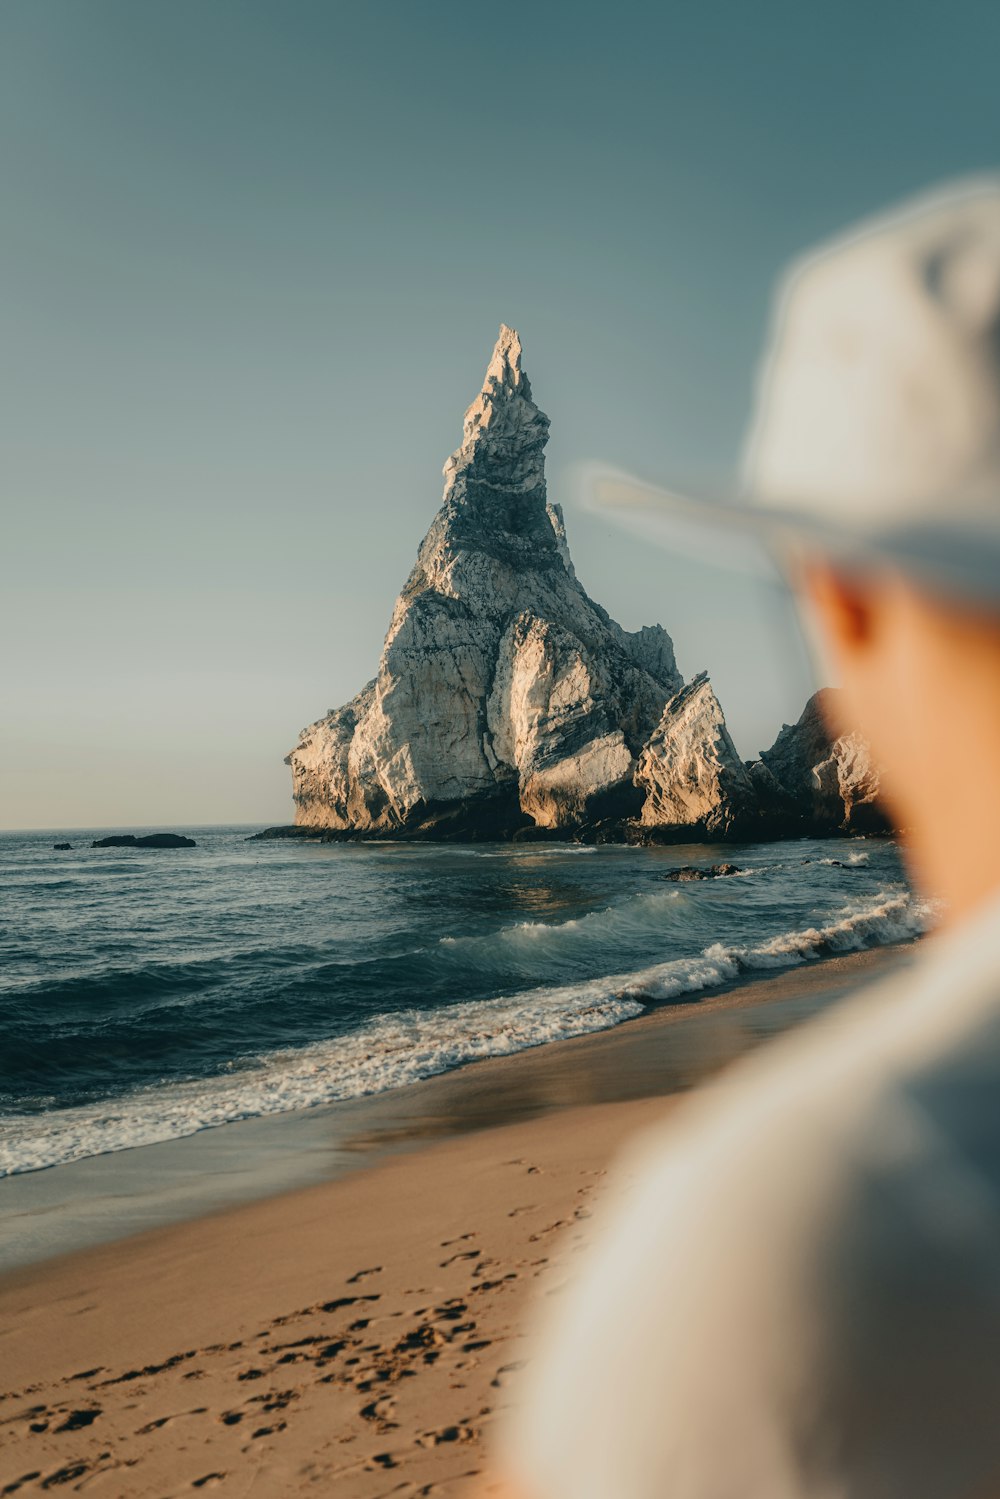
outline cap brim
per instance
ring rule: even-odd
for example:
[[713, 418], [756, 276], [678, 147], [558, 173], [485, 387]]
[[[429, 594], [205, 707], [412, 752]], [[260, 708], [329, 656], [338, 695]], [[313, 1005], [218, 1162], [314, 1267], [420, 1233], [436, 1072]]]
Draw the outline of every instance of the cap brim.
[[777, 581], [781, 575], [781, 556], [787, 549], [787, 526], [778, 525], [779, 518], [753, 509], [722, 485], [686, 485], [684, 490], [669, 489], [635, 475], [596, 464], [577, 465], [572, 478], [578, 501], [583, 508], [647, 539], [671, 554], [688, 557], [725, 570], [752, 574], [768, 581]]
[[748, 502], [725, 483], [686, 486], [681, 492], [621, 471], [593, 464], [581, 466], [576, 475], [580, 500], [585, 508], [642, 535], [668, 551], [694, 557], [723, 568], [775, 579], [785, 573], [790, 560], [805, 553], [820, 554], [848, 566], [892, 566], [953, 597], [994, 607], [1000, 603], [1000, 505], [995, 524], [989, 515], [959, 517], [954, 500], [941, 502], [940, 519], [922, 520], [871, 533], [804, 514]]

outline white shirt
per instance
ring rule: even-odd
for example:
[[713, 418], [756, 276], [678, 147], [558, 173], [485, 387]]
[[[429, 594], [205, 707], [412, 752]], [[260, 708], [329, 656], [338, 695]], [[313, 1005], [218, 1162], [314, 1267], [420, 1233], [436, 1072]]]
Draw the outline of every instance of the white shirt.
[[1000, 1477], [1000, 899], [951, 933], [927, 941], [915, 965], [757, 1053], [687, 1102], [635, 1150], [622, 1175], [630, 1180], [578, 1277], [558, 1296], [509, 1434], [507, 1465], [537, 1499], [965, 1499]]

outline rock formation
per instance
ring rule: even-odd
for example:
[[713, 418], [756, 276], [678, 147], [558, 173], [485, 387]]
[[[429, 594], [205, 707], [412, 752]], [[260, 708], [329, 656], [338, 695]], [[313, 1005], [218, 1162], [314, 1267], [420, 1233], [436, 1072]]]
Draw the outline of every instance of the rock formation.
[[111, 835], [91, 842], [91, 848], [115, 848], [132, 847], [144, 849], [157, 848], [192, 848], [197, 846], [196, 841], [185, 836], [171, 833], [156, 833], [140, 836], [132, 834], [124, 835]]
[[533, 400], [516, 332], [503, 326], [479, 395], [465, 415], [463, 442], [445, 465], [445, 497], [393, 612], [377, 676], [351, 703], [307, 728], [290, 756], [298, 825], [362, 830], [418, 830], [489, 836], [532, 825], [556, 829], [640, 812], [642, 797], [633, 780], [637, 757], [681, 682], [669, 636], [658, 625], [627, 633], [590, 599], [572, 571], [560, 510], [547, 502], [543, 458], [550, 423]]
[[705, 672], [681, 689], [666, 705], [661, 720], [640, 755], [635, 780], [645, 795], [639, 820], [645, 828], [688, 829], [690, 835], [717, 838], [754, 833], [759, 817], [759, 803], [751, 777], [730, 736], [721, 706]]
[[771, 748], [761, 752], [760, 761], [750, 770], [762, 807], [781, 820], [796, 817], [808, 831], [884, 832], [888, 826], [885, 812], [879, 804], [880, 772], [864, 739], [857, 731], [836, 736], [827, 725], [839, 718], [836, 708], [837, 689], [823, 689], [811, 696], [796, 725], [784, 725]]
[[783, 828], [859, 826], [878, 784], [856, 735], [832, 742], [820, 723], [817, 699], [754, 766], [740, 760], [713, 689], [704, 673], [684, 686], [668, 634], [658, 624], [628, 633], [586, 594], [571, 564], [561, 510], [547, 500], [543, 460], [550, 422], [532, 398], [517, 332], [502, 326], [481, 391], [465, 415], [462, 444], [444, 465], [445, 495], [393, 611], [376, 676], [353, 700], [305, 729], [290, 756], [297, 832], [474, 838], [555, 834], [640, 840], [773, 836]]

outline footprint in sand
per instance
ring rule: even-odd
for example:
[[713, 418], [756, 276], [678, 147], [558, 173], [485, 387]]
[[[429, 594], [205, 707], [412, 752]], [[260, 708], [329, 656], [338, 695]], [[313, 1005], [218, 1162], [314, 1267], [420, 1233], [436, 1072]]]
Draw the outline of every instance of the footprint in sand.
[[164, 1427], [174, 1418], [170, 1416], [166, 1416], [154, 1420], [148, 1423], [136, 1431], [135, 1435], [142, 1435], [149, 1434]]
[[227, 1475], [223, 1472], [211, 1472], [193, 1481], [191, 1487], [197, 1489], [213, 1487], [224, 1481]]
[[277, 1434], [286, 1429], [288, 1422], [282, 1421], [272, 1425], [259, 1428], [252, 1433], [251, 1441], [252, 1440]]
[[[177, 1365], [196, 1356], [199, 1350], [189, 1350], [172, 1356], [161, 1363], [148, 1365], [140, 1369], [129, 1370], [121, 1375], [101, 1381], [98, 1387], [111, 1386], [153, 1376], [173, 1368]], [[237, 1347], [242, 1345], [235, 1344], [230, 1347]]]
[[349, 1278], [346, 1283], [350, 1285], [359, 1283], [371, 1277], [382, 1272], [383, 1266], [375, 1266], [365, 1269], [361, 1269]]
[[72, 1410], [61, 1424], [55, 1428], [56, 1432], [76, 1431], [89, 1426], [103, 1413], [101, 1408]]
[[466, 1242], [471, 1240], [477, 1236], [474, 1232], [470, 1232], [445, 1241], [441, 1241], [440, 1247], [449, 1247], [455, 1244]]
[[457, 1262], [479, 1259], [483, 1251], [479, 1250], [458, 1251], [441, 1263], [440, 1261], [440, 1268], [446, 1268]]
[[491, 1386], [499, 1389], [507, 1387], [511, 1381], [511, 1377], [526, 1366], [526, 1360], [520, 1360], [500, 1366], [491, 1382]]
[[391, 1396], [383, 1396], [361, 1407], [359, 1414], [365, 1420], [373, 1423], [378, 1431], [382, 1432], [398, 1428], [399, 1423], [392, 1419], [395, 1408], [395, 1403]]
[[41, 1487], [45, 1489], [69, 1483], [85, 1475], [90, 1471], [87, 1463], [74, 1463], [57, 1470], [43, 1479]]
[[397, 1342], [392, 1352], [398, 1355], [418, 1350], [443, 1346], [447, 1341], [446, 1335], [437, 1328], [426, 1322], [412, 1330]]
[[[48, 1418], [51, 1414], [49, 1408], [45, 1405], [37, 1405], [28, 1408], [15, 1415], [0, 1421], [0, 1425], [6, 1425], [19, 1420], [28, 1421], [36, 1421], [40, 1418]], [[46, 1419], [45, 1425], [49, 1424]]]
[[337, 1298], [310, 1310], [315, 1311], [321, 1311], [329, 1314], [337, 1311], [345, 1307], [352, 1306], [365, 1302], [370, 1303], [380, 1301], [380, 1294], [370, 1293], [362, 1296]]
[[491, 1291], [503, 1285], [504, 1283], [514, 1281], [519, 1277], [517, 1271], [511, 1271], [500, 1277], [493, 1280], [483, 1280], [473, 1284], [471, 1289], [473, 1293], [482, 1293]]
[[535, 1242], [557, 1231], [570, 1225], [570, 1220], [558, 1220], [543, 1229], [535, 1232], [529, 1236], [529, 1242]]
[[444, 1443], [461, 1442], [466, 1442], [474, 1440], [478, 1434], [472, 1426], [459, 1423], [423, 1433], [415, 1439], [418, 1444], [425, 1447], [435, 1447]]
[[257, 1403], [261, 1404], [263, 1411], [269, 1413], [286, 1409], [290, 1405], [299, 1398], [302, 1391], [295, 1389], [281, 1391], [273, 1391], [260, 1395], [252, 1397], [250, 1403]]
[[459, 1298], [452, 1298], [434, 1308], [435, 1315], [441, 1320], [456, 1320], [468, 1311], [468, 1304]]

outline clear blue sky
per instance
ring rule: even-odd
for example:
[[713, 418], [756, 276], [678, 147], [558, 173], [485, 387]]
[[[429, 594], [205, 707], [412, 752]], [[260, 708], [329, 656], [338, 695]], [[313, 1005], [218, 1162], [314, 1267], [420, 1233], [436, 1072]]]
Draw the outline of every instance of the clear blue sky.
[[[457, 441], [501, 320], [520, 329], [536, 397], [552, 419], [550, 492], [568, 502], [567, 465], [591, 457], [664, 478], [726, 468], [736, 457], [773, 277], [790, 254], [887, 201], [949, 175], [998, 164], [1000, 6], [990, 3], [709, 3], [371, 3], [301, 0], [7, 0], [0, 10], [0, 188], [4, 708], [0, 744], [0, 827], [290, 820], [286, 753], [302, 725], [351, 696], [373, 672], [393, 600], [441, 496], [440, 466]], [[658, 619], [674, 634], [682, 671], [711, 670], [743, 753], [754, 754], [800, 706], [806, 685], [769, 621], [767, 599], [750, 585], [656, 552], [567, 503], [569, 538], [581, 580], [629, 628]]]

